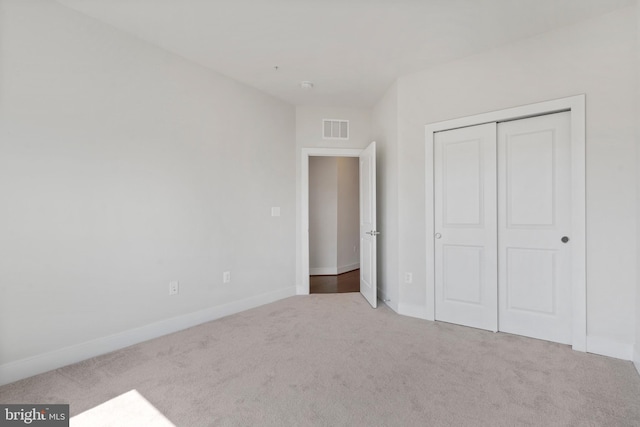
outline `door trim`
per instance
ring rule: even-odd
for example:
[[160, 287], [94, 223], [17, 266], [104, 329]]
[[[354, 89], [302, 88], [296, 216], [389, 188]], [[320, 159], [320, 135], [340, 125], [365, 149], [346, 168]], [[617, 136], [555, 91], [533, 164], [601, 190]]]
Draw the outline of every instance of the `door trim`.
[[310, 292], [310, 288], [309, 278], [310, 274], [309, 263], [309, 157], [359, 157], [363, 149], [318, 148], [302, 148], [300, 161], [301, 181], [301, 188], [300, 192], [301, 196], [300, 239], [300, 272], [299, 281], [296, 290], [297, 295], [308, 295]]
[[566, 111], [571, 111], [571, 141], [572, 225], [572, 297], [572, 349], [586, 352], [586, 168], [585, 163], [586, 143], [585, 94], [506, 109], [429, 124], [425, 126], [425, 168], [432, 171], [425, 176], [426, 248], [426, 319], [435, 320], [435, 272], [434, 258], [435, 254], [434, 225], [434, 177], [433, 173], [434, 161], [434, 134], [442, 131], [494, 122], [501, 122]]

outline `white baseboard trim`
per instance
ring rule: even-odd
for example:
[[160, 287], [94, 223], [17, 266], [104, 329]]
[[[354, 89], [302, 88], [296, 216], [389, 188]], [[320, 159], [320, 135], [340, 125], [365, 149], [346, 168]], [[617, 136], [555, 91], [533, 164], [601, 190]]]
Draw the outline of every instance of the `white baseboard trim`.
[[640, 343], [636, 343], [635, 348], [633, 362], [636, 369], [639, 375], [640, 375]]
[[355, 263], [348, 265], [338, 267], [338, 273], [336, 274], [341, 274], [355, 270], [360, 268], [360, 266], [359, 262], [357, 263]]
[[309, 275], [336, 275], [341, 274], [361, 268], [359, 263], [355, 263], [349, 265], [334, 267], [327, 267], [309, 268]]
[[398, 314], [421, 319], [428, 320], [426, 310], [426, 308], [422, 306], [411, 305], [407, 304], [398, 304]]
[[227, 316], [295, 295], [296, 287], [289, 287], [278, 290], [209, 308], [160, 321], [130, 330], [67, 347], [24, 359], [15, 361], [0, 365], [0, 385], [8, 384], [26, 378], [117, 350], [142, 342]]
[[317, 268], [310, 268], [309, 270], [309, 274], [312, 275], [336, 275], [337, 273], [337, 267], [321, 267]]
[[616, 358], [626, 360], [632, 360], [633, 354], [633, 344], [616, 341], [608, 338], [593, 336], [586, 336], [586, 352]]

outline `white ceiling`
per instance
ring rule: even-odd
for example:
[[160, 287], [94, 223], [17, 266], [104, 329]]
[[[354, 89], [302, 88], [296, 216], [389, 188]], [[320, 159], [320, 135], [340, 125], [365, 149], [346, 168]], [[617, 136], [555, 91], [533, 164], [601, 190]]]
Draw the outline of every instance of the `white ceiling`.
[[[590, 18], [632, 4], [635, 0], [57, 0], [65, 5], [140, 38], [296, 105], [370, 107], [399, 76]], [[313, 90], [304, 91], [298, 85], [303, 79], [314, 82]]]

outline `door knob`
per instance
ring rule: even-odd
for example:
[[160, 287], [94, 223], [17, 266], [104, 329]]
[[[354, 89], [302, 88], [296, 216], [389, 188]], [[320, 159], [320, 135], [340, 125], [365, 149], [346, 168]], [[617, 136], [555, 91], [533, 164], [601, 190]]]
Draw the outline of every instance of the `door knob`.
[[563, 236], [561, 239], [562, 242], [565, 243], [566, 243], [570, 240], [568, 236]]
[[437, 239], [439, 239], [443, 236], [439, 233], [436, 233], [434, 237]]

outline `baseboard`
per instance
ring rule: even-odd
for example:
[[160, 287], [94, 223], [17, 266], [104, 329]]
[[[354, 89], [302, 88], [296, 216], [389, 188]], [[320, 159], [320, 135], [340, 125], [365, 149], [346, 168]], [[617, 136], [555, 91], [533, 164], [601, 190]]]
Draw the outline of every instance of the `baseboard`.
[[327, 267], [309, 268], [309, 275], [336, 275], [341, 274], [361, 268], [359, 263], [355, 263], [349, 265], [334, 267]]
[[310, 268], [309, 270], [309, 274], [312, 275], [334, 275], [338, 274], [337, 271], [337, 267], [320, 267], [318, 268]]
[[626, 360], [632, 360], [633, 356], [633, 344], [616, 341], [608, 338], [593, 336], [587, 336], [586, 347], [586, 352], [616, 358]]
[[422, 306], [411, 305], [407, 304], [398, 304], [398, 314], [421, 319], [427, 320], [426, 308]]
[[635, 348], [633, 362], [636, 369], [639, 375], [640, 375], [640, 343], [636, 343]]
[[45, 372], [110, 352], [207, 322], [295, 295], [296, 287], [290, 287], [228, 303], [146, 325], [141, 327], [56, 350], [28, 358], [0, 365], [0, 385], [4, 385]]
[[360, 268], [360, 264], [359, 263], [356, 263], [348, 265], [338, 267], [338, 273], [336, 274], [341, 274], [355, 270]]

